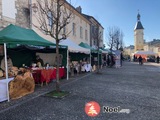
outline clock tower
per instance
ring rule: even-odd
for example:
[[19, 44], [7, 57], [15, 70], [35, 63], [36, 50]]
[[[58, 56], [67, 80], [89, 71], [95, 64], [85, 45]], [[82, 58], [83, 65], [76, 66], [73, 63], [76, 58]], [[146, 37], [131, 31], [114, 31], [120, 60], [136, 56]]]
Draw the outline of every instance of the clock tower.
[[141, 23], [140, 18], [141, 17], [139, 13], [138, 13], [137, 17], [137, 21], [134, 29], [134, 42], [135, 50], [134, 48], [135, 52], [137, 51], [144, 50], [144, 47], [143, 49], [144, 45], [144, 40], [143, 35], [144, 35], [143, 31], [144, 29]]

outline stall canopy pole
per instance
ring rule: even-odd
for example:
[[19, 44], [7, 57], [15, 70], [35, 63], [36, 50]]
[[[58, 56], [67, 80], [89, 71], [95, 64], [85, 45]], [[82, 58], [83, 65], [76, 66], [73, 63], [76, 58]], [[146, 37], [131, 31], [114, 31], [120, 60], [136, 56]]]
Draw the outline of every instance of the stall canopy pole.
[[69, 52], [67, 48], [67, 81], [69, 78], [69, 68], [68, 70], [69, 66], [69, 62], [68, 64], [69, 60]]
[[[97, 67], [98, 65], [98, 70], [99, 70], [99, 48], [98, 50], [98, 57], [97, 55], [98, 59], [98, 64]], [[98, 72], [99, 72], [99, 71], [98, 71]]]
[[5, 63], [5, 69], [6, 79], [8, 79], [8, 69], [7, 60], [7, 56], [6, 43], [4, 43], [4, 51]]
[[102, 56], [103, 57], [101, 52], [101, 70], [103, 66], [102, 60], [103, 62], [102, 58], [103, 60]]
[[91, 56], [92, 58], [91, 53], [91, 49], [90, 52], [90, 61], [89, 61], [91, 65]]

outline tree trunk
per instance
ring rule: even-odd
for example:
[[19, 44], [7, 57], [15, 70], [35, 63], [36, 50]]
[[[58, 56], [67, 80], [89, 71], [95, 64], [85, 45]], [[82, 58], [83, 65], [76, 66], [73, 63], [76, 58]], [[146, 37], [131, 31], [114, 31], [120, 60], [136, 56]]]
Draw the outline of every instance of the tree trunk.
[[56, 55], [57, 59], [56, 63], [57, 61], [56, 70], [56, 91], [60, 92], [58, 91], [60, 91], [60, 87], [59, 74], [59, 49], [58, 44], [59, 46], [59, 42], [60, 41], [56, 40]]
[[97, 69], [97, 73], [99, 73], [99, 65], [100, 67], [99, 62], [99, 47], [98, 50], [98, 62]]
[[58, 40], [59, 36], [58, 28], [59, 26], [60, 12], [59, 0], [57, 2], [57, 14], [56, 27], [56, 55], [57, 59], [56, 72], [56, 91], [60, 92], [60, 87], [59, 74], [59, 46], [58, 48], [59, 44], [59, 38]]
[[98, 49], [98, 57], [97, 55], [98, 59], [98, 63], [97, 68], [97, 73], [99, 73], [99, 65], [100, 67], [99, 62], [99, 44], [100, 40], [99, 36], [100, 38], [99, 33], [97, 38], [98, 40], [98, 45], [97, 43]]

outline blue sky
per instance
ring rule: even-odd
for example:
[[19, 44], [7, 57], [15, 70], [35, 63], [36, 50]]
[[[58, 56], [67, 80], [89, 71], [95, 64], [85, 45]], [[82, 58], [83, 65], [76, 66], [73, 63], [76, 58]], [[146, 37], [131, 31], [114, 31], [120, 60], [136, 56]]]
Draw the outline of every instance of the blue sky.
[[137, 19], [138, 9], [141, 16], [141, 21], [144, 28], [144, 38], [146, 41], [150, 41], [154, 39], [160, 39], [160, 0], [67, 0], [72, 2], [70, 3], [75, 7], [81, 6], [82, 8], [82, 13], [90, 15], [96, 18], [101, 24], [104, 28], [104, 35], [105, 41], [107, 40], [107, 36], [108, 28], [113, 26], [117, 26], [118, 27], [123, 31], [124, 35], [124, 39], [125, 46], [132, 45], [134, 44], [134, 29]]

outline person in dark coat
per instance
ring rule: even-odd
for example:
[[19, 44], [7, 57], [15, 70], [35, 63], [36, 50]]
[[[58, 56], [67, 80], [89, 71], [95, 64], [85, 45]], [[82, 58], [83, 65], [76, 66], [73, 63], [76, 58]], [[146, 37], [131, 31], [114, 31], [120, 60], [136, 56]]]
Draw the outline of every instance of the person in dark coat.
[[142, 60], [143, 60], [141, 56], [139, 56], [138, 61], [139, 59], [139, 64], [142, 65], [143, 64]]
[[111, 65], [110, 64], [110, 58], [108, 54], [107, 56], [107, 66]]
[[115, 64], [114, 57], [115, 56], [111, 55], [111, 67]]
[[156, 60], [157, 58], [157, 63], [159, 63], [159, 56], [157, 56], [157, 57]]
[[36, 64], [39, 62], [41, 63], [41, 66], [44, 66], [44, 62], [43, 61], [38, 54], [36, 57], [36, 62], [35, 60]]
[[121, 51], [120, 58], [120, 63], [122, 67], [123, 56], [122, 52]]
[[134, 54], [133, 59], [134, 63], [136, 60], [136, 56]]

